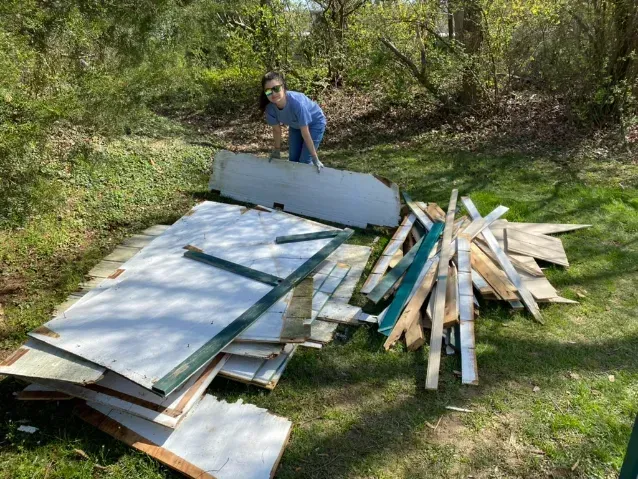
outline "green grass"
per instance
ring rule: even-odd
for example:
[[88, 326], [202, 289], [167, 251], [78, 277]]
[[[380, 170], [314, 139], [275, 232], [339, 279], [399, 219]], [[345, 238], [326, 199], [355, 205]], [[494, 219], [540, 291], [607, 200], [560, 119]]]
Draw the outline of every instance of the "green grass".
[[[424, 391], [427, 350], [410, 353], [401, 349], [383, 352], [383, 338], [371, 327], [341, 327], [338, 339], [320, 351], [299, 350], [275, 391], [267, 392], [222, 379], [215, 380], [209, 391], [230, 401], [240, 398], [292, 419], [295, 428], [278, 471], [278, 477], [349, 478], [559, 477], [616, 478], [638, 408], [638, 200], [638, 166], [613, 159], [598, 159], [581, 151], [529, 155], [486, 147], [474, 152], [450, 147], [450, 142], [433, 134], [399, 144], [381, 144], [365, 149], [325, 150], [321, 157], [327, 165], [359, 171], [371, 171], [393, 179], [416, 200], [437, 201], [445, 209], [452, 187], [471, 197], [484, 215], [500, 203], [511, 208], [505, 218], [518, 221], [591, 223], [594, 227], [562, 235], [571, 268], [548, 267], [546, 274], [563, 296], [578, 300], [581, 304], [544, 306], [545, 327], [534, 323], [528, 315], [491, 302], [481, 304], [476, 333], [480, 387], [464, 388], [452, 371], [461, 369], [458, 357], [443, 357], [439, 392]], [[109, 142], [73, 164], [70, 177], [58, 184], [58, 206], [27, 223], [22, 231], [0, 232], [2, 274], [21, 282], [22, 292], [5, 309], [4, 349], [13, 348], [29, 329], [45, 321], [53, 306], [71, 292], [86, 271], [126, 235], [154, 223], [175, 220], [198, 198], [213, 198], [205, 193], [209, 148], [184, 142], [179, 133], [153, 139], [141, 136]], [[0, 381], [0, 478], [61, 477], [162, 478], [179, 476], [72, 417], [70, 404], [18, 403], [11, 396], [21, 387], [14, 379]], [[377, 255], [389, 237], [387, 229], [355, 234], [353, 242], [369, 245], [376, 234], [384, 234], [374, 250]], [[34, 436], [16, 432], [19, 419], [40, 428]], [[448, 404], [473, 409], [472, 415], [444, 410]], [[84, 450], [91, 459], [81, 459], [73, 450]], [[353, 302], [365, 304], [361, 294]]]

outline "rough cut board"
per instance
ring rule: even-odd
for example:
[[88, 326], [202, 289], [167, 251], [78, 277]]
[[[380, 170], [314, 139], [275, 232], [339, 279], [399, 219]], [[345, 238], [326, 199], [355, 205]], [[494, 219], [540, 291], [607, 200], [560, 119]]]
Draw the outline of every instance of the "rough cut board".
[[399, 190], [396, 184], [369, 174], [325, 168], [319, 174], [313, 165], [277, 160], [270, 161], [248, 154], [237, 154], [227, 151], [220, 151], [215, 155], [209, 189], [218, 191], [224, 196], [250, 203], [276, 207], [280, 205], [286, 211], [342, 224], [365, 228], [368, 224], [393, 227], [398, 225], [400, 217], [400, 207]]
[[147, 454], [168, 466], [193, 479], [267, 479], [273, 476], [288, 440], [292, 425], [290, 421], [250, 404], [243, 404], [239, 401], [233, 404], [218, 400], [210, 395], [205, 395], [194, 410], [177, 429], [169, 429], [129, 414], [100, 405], [88, 403], [86, 408], [78, 409], [78, 415], [84, 420], [117, 439]]
[[[271, 290], [270, 286], [183, 257], [183, 245], [193, 244], [208, 253], [280, 277], [286, 277], [328, 243], [330, 239], [280, 245], [273, 244], [277, 236], [308, 233], [335, 229], [283, 213], [248, 210], [237, 216], [235, 206], [208, 202], [200, 205], [164, 232], [123, 266], [124, 272], [105, 286], [92, 290], [90, 300], [81, 300], [63, 314], [45, 324], [44, 329], [32, 330], [31, 336], [108, 368], [149, 389], [154, 383], [173, 369]], [[285, 306], [279, 301], [269, 311], [283, 312]]]
[[94, 384], [83, 386], [57, 381], [34, 379], [35, 383], [75, 397], [124, 411], [170, 428], [175, 428], [186, 416], [204, 394], [207, 388], [228, 360], [229, 355], [218, 355], [205, 369], [202, 374], [192, 378], [179, 390], [165, 398], [160, 397], [123, 377], [109, 371], [100, 381]]
[[28, 379], [41, 378], [80, 384], [96, 383], [103, 376], [106, 371], [104, 367], [89, 362], [37, 340], [29, 338], [26, 343], [0, 363], [0, 374], [6, 375], [17, 376]]
[[559, 238], [541, 234], [532, 234], [514, 229], [505, 229], [505, 238], [504, 238], [506, 249], [509, 253], [516, 253], [529, 256], [549, 262], [568, 267], [569, 264], [562, 242]]

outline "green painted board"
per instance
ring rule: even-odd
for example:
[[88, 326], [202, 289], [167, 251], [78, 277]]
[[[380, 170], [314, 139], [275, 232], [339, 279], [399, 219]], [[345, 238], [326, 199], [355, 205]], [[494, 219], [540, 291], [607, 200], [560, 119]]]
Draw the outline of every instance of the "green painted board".
[[431, 252], [439, 238], [444, 228], [444, 224], [438, 222], [433, 224], [430, 230], [424, 240], [419, 247], [413, 262], [406, 273], [405, 277], [397, 291], [393, 300], [379, 325], [379, 332], [389, 337], [389, 335], [402, 312], [407, 302], [411, 292]]
[[342, 231], [325, 246], [293, 272], [219, 333], [166, 375], [157, 381], [152, 388], [155, 392], [165, 397], [181, 386], [191, 377], [199, 371], [215, 356], [251, 325], [275, 303], [314, 271], [323, 261], [352, 235], [354, 231], [347, 228]]
[[394, 268], [384, 275], [377, 285], [366, 297], [375, 304], [382, 300], [400, 279], [412, 263], [420, 246], [425, 238], [421, 238], [397, 264]]
[[279, 277], [237, 264], [205, 253], [189, 250], [184, 253], [185, 257], [214, 266], [239, 275], [270, 285], [277, 286], [283, 279]]
[[310, 241], [314, 240], [332, 238], [336, 236], [341, 230], [335, 230], [333, 231], [323, 231], [311, 233], [283, 236], [276, 237], [275, 243], [280, 244], [296, 242]]
[[638, 479], [638, 417], [637, 415], [634, 425], [633, 431], [630, 437], [629, 443], [623, 465], [620, 472], [619, 479]]

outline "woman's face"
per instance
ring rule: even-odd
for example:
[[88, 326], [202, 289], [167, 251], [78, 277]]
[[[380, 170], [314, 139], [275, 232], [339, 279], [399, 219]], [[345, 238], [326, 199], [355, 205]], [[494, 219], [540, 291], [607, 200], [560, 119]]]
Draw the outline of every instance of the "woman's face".
[[266, 82], [264, 86], [264, 90], [270, 102], [277, 103], [282, 100], [285, 94], [285, 90], [281, 81], [281, 80], [276, 79]]

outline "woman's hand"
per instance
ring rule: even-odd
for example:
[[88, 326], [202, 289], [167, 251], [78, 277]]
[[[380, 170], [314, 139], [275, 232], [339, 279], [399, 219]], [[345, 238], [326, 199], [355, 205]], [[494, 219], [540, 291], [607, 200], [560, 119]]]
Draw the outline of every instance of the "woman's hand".
[[324, 166], [317, 156], [311, 156], [311, 160], [316, 167], [319, 174], [324, 167]]
[[281, 159], [281, 154], [280, 149], [273, 149], [270, 154], [269, 161], [270, 162], [274, 159]]

